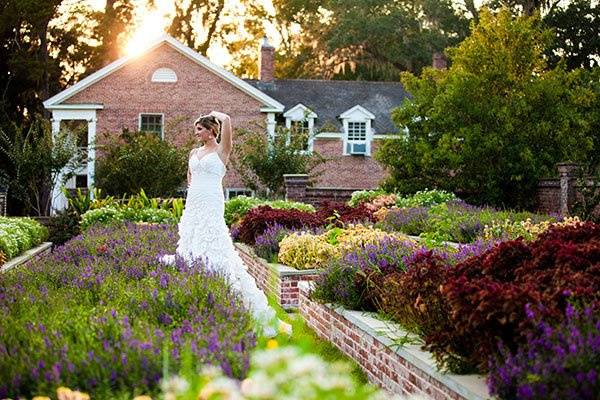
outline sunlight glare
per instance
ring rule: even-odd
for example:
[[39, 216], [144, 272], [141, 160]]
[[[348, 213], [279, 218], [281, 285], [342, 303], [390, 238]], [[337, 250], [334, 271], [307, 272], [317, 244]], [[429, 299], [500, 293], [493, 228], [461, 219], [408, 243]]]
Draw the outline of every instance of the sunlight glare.
[[143, 51], [147, 45], [155, 39], [163, 35], [165, 32], [166, 23], [163, 14], [158, 10], [154, 10], [147, 13], [142, 17], [141, 23], [138, 26], [125, 46], [125, 51], [127, 55], [136, 55]]

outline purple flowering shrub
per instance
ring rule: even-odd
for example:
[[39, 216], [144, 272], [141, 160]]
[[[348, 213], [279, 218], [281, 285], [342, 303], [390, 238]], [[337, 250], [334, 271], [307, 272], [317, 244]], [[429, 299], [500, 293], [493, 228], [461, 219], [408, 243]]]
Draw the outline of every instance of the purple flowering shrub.
[[165, 266], [158, 262], [157, 255], [174, 252], [176, 243], [176, 227], [171, 225], [138, 225], [128, 224], [112, 227], [94, 227], [58, 248], [50, 255], [23, 268], [0, 274], [0, 398], [26, 396], [51, 392], [60, 386], [83, 389], [96, 398], [114, 398], [117, 391], [156, 394], [162, 373], [163, 351], [168, 351], [170, 364], [175, 368], [180, 364], [182, 351], [189, 348], [197, 365], [208, 363], [221, 366], [228, 375], [243, 378], [249, 366], [249, 352], [255, 344], [251, 317], [222, 276], [207, 270], [201, 262], [189, 267], [179, 258], [174, 266]]
[[568, 304], [563, 323], [553, 326], [542, 320], [538, 320], [530, 308], [526, 309], [527, 316], [536, 325], [536, 329], [527, 335], [527, 341], [514, 353], [502, 346], [499, 357], [491, 359], [488, 380], [489, 393], [503, 399], [516, 399], [531, 400], [560, 399], [587, 400], [598, 399], [600, 388], [599, 370], [600, 362], [600, 314], [588, 307], [582, 312], [577, 311]]
[[317, 279], [312, 296], [315, 300], [326, 302], [336, 302], [347, 308], [357, 310], [374, 310], [371, 286], [374, 284], [374, 279], [379, 275], [388, 274], [395, 271], [403, 271], [406, 267], [406, 261], [416, 249], [417, 245], [413, 242], [400, 240], [392, 237], [386, 237], [376, 244], [367, 244], [347, 253], [339, 260], [333, 260], [322, 274]]
[[279, 244], [283, 238], [293, 231], [293, 230], [276, 223], [275, 224], [269, 225], [265, 231], [261, 234], [256, 236], [253, 248], [256, 254], [269, 262], [277, 262], [277, 256], [279, 252]]

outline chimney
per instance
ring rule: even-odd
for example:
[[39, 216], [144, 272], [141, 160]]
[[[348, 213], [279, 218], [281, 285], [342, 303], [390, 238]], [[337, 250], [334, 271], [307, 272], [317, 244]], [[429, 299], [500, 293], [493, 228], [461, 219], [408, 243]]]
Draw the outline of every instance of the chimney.
[[275, 48], [269, 44], [265, 34], [260, 48], [259, 67], [259, 80], [263, 82], [270, 83], [274, 82], [274, 56]]
[[446, 69], [447, 67], [447, 59], [445, 55], [441, 52], [434, 52], [433, 55], [432, 60], [432, 64], [433, 68], [438, 69]]

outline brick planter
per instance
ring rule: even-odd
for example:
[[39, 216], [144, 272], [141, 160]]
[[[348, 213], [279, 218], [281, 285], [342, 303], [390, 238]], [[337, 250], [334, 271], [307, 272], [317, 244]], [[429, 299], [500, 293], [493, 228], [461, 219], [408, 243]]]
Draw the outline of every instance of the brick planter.
[[320, 271], [315, 269], [307, 270], [298, 270], [284, 265], [269, 263], [256, 255], [251, 247], [241, 243], [235, 243], [235, 246], [242, 259], [248, 268], [248, 272], [253, 276], [256, 281], [259, 288], [269, 295], [273, 295], [276, 299], [279, 305], [286, 310], [297, 309], [299, 305], [299, 283], [305, 281], [307, 282], [312, 281], [317, 277]]
[[40, 257], [44, 255], [49, 254], [51, 250], [52, 244], [51, 242], [45, 242], [33, 248], [28, 250], [24, 252], [20, 255], [8, 261], [4, 264], [0, 266], [0, 272], [5, 272], [11, 269], [19, 266], [23, 266]]
[[355, 360], [365, 372], [371, 382], [390, 392], [404, 395], [417, 394], [430, 399], [441, 400], [458, 399], [481, 400], [489, 398], [484, 378], [478, 375], [460, 375], [444, 374], [438, 371], [430, 353], [421, 350], [419, 344], [399, 344], [408, 335], [396, 324], [378, 319], [376, 314], [348, 310], [311, 301], [309, 297], [311, 283], [303, 282], [299, 284], [300, 313], [305, 319], [310, 327], [321, 337], [331, 342], [344, 353]]

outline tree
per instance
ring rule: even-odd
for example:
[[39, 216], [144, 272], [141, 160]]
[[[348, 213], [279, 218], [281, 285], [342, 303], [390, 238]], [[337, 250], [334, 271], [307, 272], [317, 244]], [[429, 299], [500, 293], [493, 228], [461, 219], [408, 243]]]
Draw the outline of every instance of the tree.
[[167, 32], [174, 37], [181, 40], [189, 47], [194, 49], [205, 56], [209, 47], [212, 42], [219, 34], [219, 23], [222, 16], [225, 5], [225, 0], [177, 0], [174, 2], [175, 10], [175, 15]]
[[564, 59], [567, 67], [570, 70], [581, 67], [589, 69], [600, 65], [600, 4], [592, 5], [589, 0], [574, 0], [564, 8], [555, 8], [543, 18], [544, 23], [554, 31], [556, 39], [549, 48], [547, 53], [550, 65], [555, 65]]
[[480, 16], [480, 23], [473, 27], [473, 33], [457, 47], [449, 51], [453, 63], [447, 72], [426, 68], [420, 78], [408, 73], [403, 74], [402, 81], [413, 97], [392, 113], [397, 126], [408, 128], [408, 133], [386, 143], [376, 157], [390, 169], [391, 177], [387, 184], [404, 192], [433, 187], [459, 192], [470, 202], [500, 206], [529, 207], [534, 203], [537, 184], [540, 177], [554, 173], [555, 163], [566, 160], [581, 161], [594, 153], [594, 130], [598, 126], [587, 113], [597, 104], [599, 94], [594, 92], [591, 76], [582, 71], [567, 72], [560, 66], [552, 70], [546, 68], [543, 53], [551, 39], [551, 32], [542, 28], [538, 18], [514, 17], [505, 9], [496, 15], [484, 10]]
[[24, 205], [24, 213], [42, 216], [49, 215], [53, 189], [57, 184], [63, 185], [81, 165], [82, 158], [77, 146], [75, 137], [68, 131], [60, 131], [53, 139], [49, 122], [40, 116], [36, 116], [27, 128], [13, 124], [14, 132], [10, 135], [0, 129], [0, 150], [10, 162], [7, 169], [1, 168], [0, 173], [8, 182], [8, 188], [9, 198], [18, 201]]
[[233, 166], [240, 175], [246, 186], [263, 196], [276, 198], [283, 196], [284, 182], [283, 174], [305, 174], [325, 160], [318, 154], [305, 152], [308, 137], [293, 130], [278, 128], [273, 139], [264, 134], [264, 128], [256, 130], [246, 129], [237, 129], [239, 141], [234, 148], [234, 153], [231, 159]]

